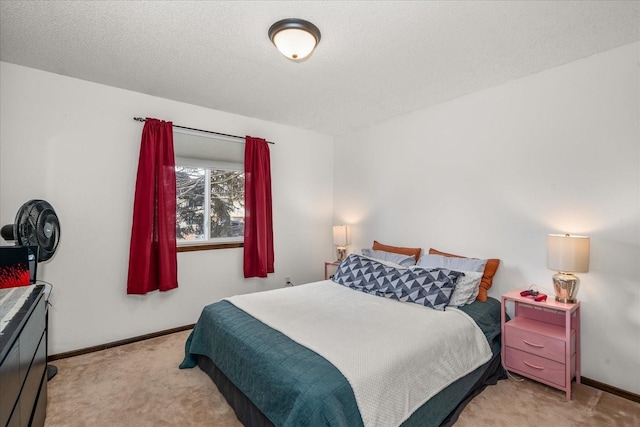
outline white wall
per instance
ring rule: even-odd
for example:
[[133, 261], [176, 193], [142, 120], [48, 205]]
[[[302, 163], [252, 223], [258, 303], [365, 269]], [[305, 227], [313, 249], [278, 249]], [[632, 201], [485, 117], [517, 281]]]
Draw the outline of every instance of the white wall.
[[577, 275], [581, 278], [583, 376], [640, 394], [640, 169], [639, 46], [638, 42], [404, 116], [335, 139], [334, 221], [353, 225], [353, 250], [370, 246], [373, 239], [395, 245], [430, 247], [474, 257], [496, 257], [502, 260], [490, 295], [498, 298], [505, 291], [535, 284], [552, 295], [551, 272], [546, 269], [546, 235], [557, 231], [591, 236], [590, 272]]
[[[34, 197], [50, 201], [61, 219], [60, 249], [49, 262], [41, 264], [38, 277], [54, 285], [50, 315], [50, 355], [195, 323], [204, 305], [227, 296], [284, 286], [284, 277], [289, 276], [297, 284], [323, 279], [323, 261], [333, 256], [331, 237], [332, 211], [333, 138], [315, 133], [92, 83], [2, 62], [0, 66], [0, 224], [12, 223], [21, 204]], [[146, 116], [169, 120], [180, 125], [239, 135], [260, 136], [277, 143], [271, 147], [275, 253], [275, 273], [267, 279], [244, 279], [242, 275], [242, 249], [178, 253], [179, 288], [165, 293], [156, 292], [143, 296], [126, 295], [126, 284], [133, 198], [142, 124], [133, 120], [134, 116]]]

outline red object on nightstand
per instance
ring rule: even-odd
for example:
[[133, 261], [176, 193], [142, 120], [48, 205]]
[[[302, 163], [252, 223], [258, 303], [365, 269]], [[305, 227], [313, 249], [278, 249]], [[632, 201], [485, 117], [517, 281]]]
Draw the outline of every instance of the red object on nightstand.
[[546, 301], [547, 297], [547, 295], [530, 289], [527, 289], [527, 290], [520, 292], [520, 296], [525, 297], [529, 296], [534, 298], [533, 299], [538, 302], [545, 301]]
[[[530, 296], [521, 296], [521, 290], [515, 290], [502, 295], [501, 323], [502, 327], [502, 359], [506, 369], [529, 378], [559, 389], [565, 391], [567, 400], [571, 400], [571, 382], [573, 378], [580, 384], [580, 302], [572, 304], [559, 302], [554, 299], [537, 301]], [[506, 303], [514, 303], [514, 315], [512, 320], [506, 321]]]

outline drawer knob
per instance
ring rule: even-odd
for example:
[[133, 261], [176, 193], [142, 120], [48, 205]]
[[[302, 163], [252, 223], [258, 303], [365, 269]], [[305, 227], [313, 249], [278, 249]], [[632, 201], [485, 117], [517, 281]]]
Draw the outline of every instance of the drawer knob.
[[539, 348], [543, 348], [544, 346], [545, 345], [537, 344], [529, 342], [528, 341], [523, 339], [523, 342], [528, 345], [534, 347]]
[[525, 361], [523, 361], [524, 364], [532, 368], [540, 370], [544, 370], [544, 367], [537, 366], [529, 363]]

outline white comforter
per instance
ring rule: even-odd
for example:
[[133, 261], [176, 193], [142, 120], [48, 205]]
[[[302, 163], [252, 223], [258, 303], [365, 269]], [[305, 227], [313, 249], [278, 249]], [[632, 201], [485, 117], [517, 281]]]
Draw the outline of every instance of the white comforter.
[[405, 303], [359, 292], [329, 281], [323, 281], [295, 287], [232, 297], [227, 300], [259, 320], [319, 354], [332, 363], [348, 380], [352, 388], [365, 426], [398, 426], [426, 401], [450, 384], [488, 361], [491, 357], [491, 350], [481, 330], [469, 316], [457, 309], [438, 311], [412, 303]]

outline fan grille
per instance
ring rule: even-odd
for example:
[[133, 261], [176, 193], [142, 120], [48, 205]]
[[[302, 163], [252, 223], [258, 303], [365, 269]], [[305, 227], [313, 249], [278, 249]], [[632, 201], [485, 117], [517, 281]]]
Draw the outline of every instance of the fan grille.
[[31, 200], [22, 205], [16, 216], [15, 224], [17, 231], [19, 243], [26, 246], [38, 246], [38, 261], [45, 261], [51, 258], [55, 252], [59, 243], [60, 225], [56, 214], [52, 206], [47, 202], [43, 200]]

